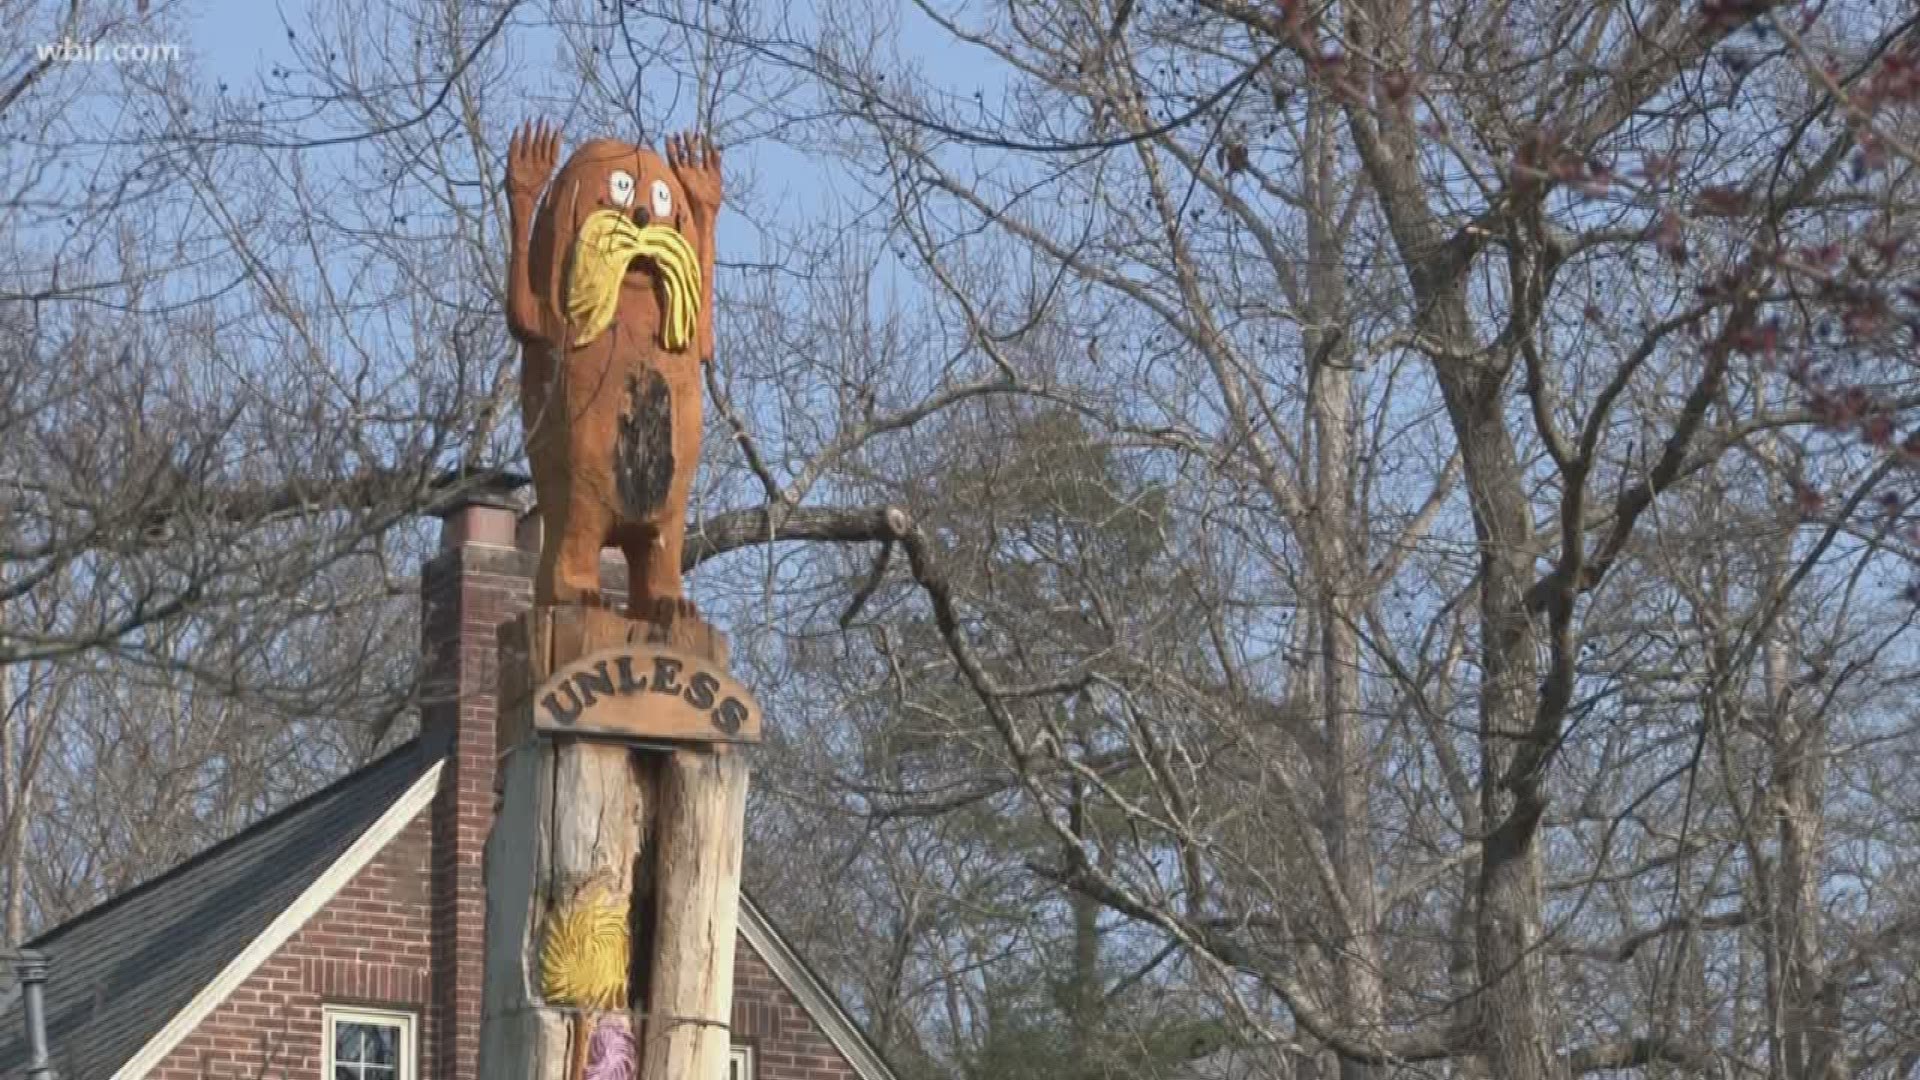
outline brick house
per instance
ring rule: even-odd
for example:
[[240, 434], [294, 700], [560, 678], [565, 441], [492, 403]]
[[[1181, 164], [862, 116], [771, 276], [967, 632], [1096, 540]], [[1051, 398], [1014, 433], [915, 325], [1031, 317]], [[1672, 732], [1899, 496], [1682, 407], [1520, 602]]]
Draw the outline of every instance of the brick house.
[[[60, 1080], [466, 1080], [476, 1076], [483, 951], [482, 853], [493, 810], [496, 627], [529, 605], [535, 554], [523, 544], [512, 507], [481, 498], [455, 507], [442, 518], [441, 552], [423, 569], [423, 635], [429, 675], [420, 736], [332, 785], [30, 942], [52, 961], [45, 991], [53, 1074]], [[895, 1080], [867, 1037], [750, 900], [743, 897], [735, 972], [733, 1080]], [[29, 1061], [18, 986], [0, 996], [0, 1076], [18, 1076]]]

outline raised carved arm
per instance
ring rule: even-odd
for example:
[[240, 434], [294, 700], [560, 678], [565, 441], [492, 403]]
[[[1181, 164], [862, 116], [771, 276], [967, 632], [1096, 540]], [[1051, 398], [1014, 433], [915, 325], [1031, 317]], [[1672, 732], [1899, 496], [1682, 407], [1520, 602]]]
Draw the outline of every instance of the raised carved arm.
[[530, 273], [530, 250], [533, 221], [539, 198], [555, 170], [560, 142], [559, 130], [543, 121], [524, 124], [512, 138], [507, 157], [506, 186], [509, 206], [510, 244], [506, 305], [509, 330], [521, 342], [547, 338], [536, 288]]
[[715, 272], [715, 223], [723, 195], [720, 151], [707, 136], [688, 132], [668, 137], [666, 156], [685, 194], [696, 233], [696, 249], [702, 272], [702, 301], [698, 324], [698, 355], [702, 362], [712, 362], [715, 350], [715, 337], [713, 327]]

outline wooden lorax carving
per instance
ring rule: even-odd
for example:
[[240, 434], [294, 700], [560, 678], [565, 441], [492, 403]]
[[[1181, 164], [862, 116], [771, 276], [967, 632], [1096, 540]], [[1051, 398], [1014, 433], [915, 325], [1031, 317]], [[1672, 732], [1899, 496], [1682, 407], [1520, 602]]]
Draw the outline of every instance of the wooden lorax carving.
[[578, 148], [554, 177], [560, 139], [556, 129], [537, 123], [519, 131], [509, 147], [507, 171], [511, 234], [506, 300], [509, 326], [522, 350], [521, 409], [545, 537], [535, 588], [535, 604], [598, 603], [600, 552], [609, 545], [620, 547], [629, 565], [629, 613], [651, 614], [661, 600], [681, 598], [681, 562], [688, 495], [699, 458], [702, 408], [700, 366], [713, 356], [714, 223], [723, 197], [719, 152], [705, 137], [690, 134], [669, 138], [665, 158], [649, 148], [609, 139], [591, 140]]
[[[496, 736], [500, 800], [486, 854], [486, 974], [481, 1012], [481, 1080], [632, 1080], [636, 1065], [645, 1080], [720, 1080], [726, 1067], [744, 810], [749, 774], [744, 744], [759, 739], [759, 708], [726, 671], [726, 642], [682, 596], [680, 568], [688, 495], [700, 452], [702, 365], [713, 355], [714, 224], [722, 193], [719, 154], [703, 136], [672, 137], [665, 153], [607, 138], [586, 142], [557, 173], [559, 134], [542, 123], [522, 128], [509, 145], [507, 171], [511, 234], [506, 298], [509, 327], [522, 349], [522, 409], [544, 537], [533, 610], [501, 627], [501, 697]], [[608, 544], [622, 548], [628, 562], [630, 619], [600, 609], [600, 554]]]

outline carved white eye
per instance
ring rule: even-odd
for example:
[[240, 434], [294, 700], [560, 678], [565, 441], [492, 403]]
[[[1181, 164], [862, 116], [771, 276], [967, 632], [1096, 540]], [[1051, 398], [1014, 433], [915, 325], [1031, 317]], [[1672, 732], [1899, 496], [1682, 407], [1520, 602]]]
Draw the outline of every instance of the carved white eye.
[[625, 171], [615, 170], [610, 175], [610, 194], [614, 203], [622, 207], [632, 207], [635, 191], [635, 182], [633, 177]]
[[663, 218], [670, 216], [672, 212], [672, 196], [670, 190], [663, 180], [654, 180], [651, 186], [651, 207], [654, 217]]

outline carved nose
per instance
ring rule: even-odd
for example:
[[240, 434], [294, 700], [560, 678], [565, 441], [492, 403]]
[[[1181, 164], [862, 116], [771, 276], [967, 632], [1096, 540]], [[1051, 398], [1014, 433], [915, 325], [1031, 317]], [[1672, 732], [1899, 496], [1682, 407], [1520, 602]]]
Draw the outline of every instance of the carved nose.
[[651, 215], [648, 207], [643, 204], [634, 206], [632, 213], [632, 217], [635, 222], [642, 227], [646, 227], [650, 222]]

